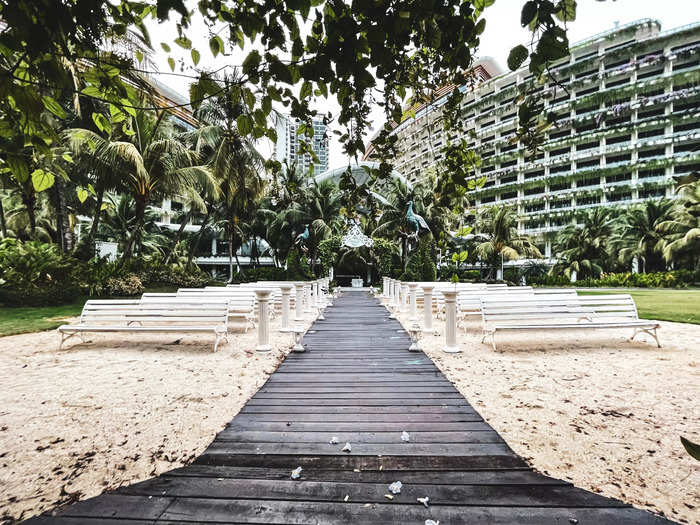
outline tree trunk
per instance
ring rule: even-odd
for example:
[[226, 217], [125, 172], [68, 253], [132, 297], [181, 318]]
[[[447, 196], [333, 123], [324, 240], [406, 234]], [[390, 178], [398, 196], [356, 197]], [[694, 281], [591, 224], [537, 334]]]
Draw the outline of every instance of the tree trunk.
[[232, 284], [233, 280], [233, 235], [232, 231], [227, 231], [227, 246], [229, 262], [229, 275], [228, 284]]
[[198, 246], [210, 216], [210, 210], [207, 205], [207, 210], [204, 218], [199, 230], [197, 234], [193, 240], [189, 250], [187, 265], [188, 267], [191, 266], [194, 256], [195, 251]]
[[73, 233], [70, 228], [66, 201], [64, 192], [65, 186], [63, 180], [59, 177], [57, 177], [54, 186], [55, 190], [56, 208], [56, 225], [60, 241], [59, 242], [61, 249], [64, 253], [68, 253], [72, 251], [73, 247]]
[[168, 264], [174, 253], [181, 238], [186, 226], [190, 219], [191, 214], [189, 211], [183, 218], [172, 245], [169, 251], [164, 260], [164, 264]]
[[132, 233], [127, 242], [119, 264], [119, 268], [122, 268], [126, 262], [130, 259], [135, 241], [140, 234], [144, 222], [146, 205], [146, 201], [142, 199], [137, 199], [135, 203], [135, 214], [136, 222]]
[[8, 237], [5, 217], [4, 213], [4, 209], [2, 203], [2, 195], [0, 195], [0, 234], [2, 238], [6, 238]]
[[91, 257], [96, 256], [95, 243], [101, 216], [105, 190], [101, 185], [97, 190], [95, 210], [93, 214], [92, 222], [86, 243], [90, 256]]
[[36, 195], [33, 190], [29, 190], [29, 192], [22, 191], [22, 200], [27, 212], [30, 228], [30, 237], [33, 241], [35, 239], [36, 231], [36, 214], [35, 216]]

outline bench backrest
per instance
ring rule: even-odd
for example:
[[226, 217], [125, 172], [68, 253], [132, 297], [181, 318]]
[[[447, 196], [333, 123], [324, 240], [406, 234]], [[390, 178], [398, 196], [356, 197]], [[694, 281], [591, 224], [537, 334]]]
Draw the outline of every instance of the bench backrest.
[[638, 315], [636, 306], [631, 296], [627, 294], [593, 295], [587, 296], [559, 294], [533, 296], [529, 298], [483, 297], [481, 306], [482, 320], [485, 326], [490, 323], [507, 324], [548, 324], [610, 320], [638, 320]]
[[85, 304], [80, 317], [81, 324], [119, 324], [128, 325], [132, 323], [139, 323], [143, 325], [177, 324], [182, 325], [206, 325], [227, 327], [229, 306], [228, 301], [212, 299], [206, 302], [198, 301], [194, 302], [170, 298], [156, 299], [144, 301], [138, 300], [89, 300]]

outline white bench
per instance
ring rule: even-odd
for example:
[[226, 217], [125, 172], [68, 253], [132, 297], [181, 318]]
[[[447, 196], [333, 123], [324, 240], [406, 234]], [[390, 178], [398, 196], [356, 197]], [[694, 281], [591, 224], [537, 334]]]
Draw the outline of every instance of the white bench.
[[82, 340], [82, 333], [92, 332], [212, 332], [215, 336], [214, 351], [216, 351], [221, 340], [227, 339], [228, 321], [228, 301], [212, 300], [205, 302], [191, 302], [166, 300], [162, 302], [156, 301], [143, 303], [139, 300], [90, 300], [85, 303], [78, 324], [62, 325], [57, 329], [61, 335], [60, 350], [66, 340], [78, 334]]
[[228, 301], [228, 314], [229, 322], [235, 322], [242, 323], [246, 333], [249, 328], [255, 328], [255, 298], [247, 295], [236, 295], [232, 293], [221, 293], [215, 292], [211, 293], [206, 289], [180, 289], [175, 293], [144, 293], [141, 298], [142, 303], [164, 302], [171, 301], [182, 303], [197, 303], [199, 304], [224, 301]]
[[495, 335], [497, 331], [514, 331], [537, 330], [544, 331], [558, 329], [614, 329], [633, 328], [634, 332], [630, 340], [640, 333], [646, 333], [655, 338], [658, 347], [661, 347], [657, 333], [660, 325], [655, 321], [639, 319], [635, 303], [630, 295], [624, 294], [573, 296], [562, 294], [551, 294], [538, 297], [513, 299], [498, 297], [483, 297], [481, 309], [483, 328], [482, 343], [490, 336], [494, 351], [496, 350]]

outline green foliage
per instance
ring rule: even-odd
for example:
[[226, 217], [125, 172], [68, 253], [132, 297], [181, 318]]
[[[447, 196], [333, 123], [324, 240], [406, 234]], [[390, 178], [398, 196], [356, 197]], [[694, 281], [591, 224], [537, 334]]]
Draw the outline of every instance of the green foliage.
[[336, 264], [341, 246], [341, 239], [339, 235], [335, 235], [320, 242], [319, 245], [318, 252], [319, 266], [317, 267], [318, 275], [323, 276], [327, 276], [331, 268]]
[[288, 280], [288, 274], [283, 268], [271, 267], [261, 267], [257, 268], [253, 268], [242, 272], [235, 273], [231, 282], [234, 284], [262, 281], [266, 280], [273, 281], [279, 281]]
[[56, 245], [33, 241], [24, 242], [9, 238], [0, 241], [0, 303], [11, 306], [19, 305], [60, 304], [74, 300], [81, 292], [79, 285], [81, 274], [81, 267], [73, 258], [62, 255]]
[[287, 259], [287, 280], [297, 281], [308, 280], [312, 279], [312, 275], [305, 256], [296, 248], [292, 248], [289, 252]]
[[374, 242], [371, 251], [375, 259], [378, 272], [382, 276], [388, 276], [392, 275], [395, 264], [396, 256], [398, 252], [398, 243], [390, 240], [378, 237], [373, 237]]
[[686, 450], [692, 457], [698, 461], [700, 461], [700, 445], [697, 444], [681, 436], [680, 439], [683, 446]]
[[426, 282], [432, 282], [436, 280], [437, 275], [434, 252], [434, 242], [428, 237], [424, 237], [420, 239], [418, 247], [409, 258], [406, 269], [399, 279], [403, 281]]
[[576, 286], [585, 287], [622, 287], [645, 288], [682, 288], [700, 282], [700, 271], [677, 270], [679, 271], [658, 272], [648, 273], [616, 273], [604, 274], [598, 279], [583, 279], [576, 282]]

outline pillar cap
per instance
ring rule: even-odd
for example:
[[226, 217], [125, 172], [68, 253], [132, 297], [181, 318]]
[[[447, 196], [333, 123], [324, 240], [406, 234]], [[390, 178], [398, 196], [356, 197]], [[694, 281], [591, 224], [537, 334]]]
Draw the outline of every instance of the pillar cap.
[[421, 285], [421, 288], [425, 291], [432, 291], [435, 289], [435, 285]]
[[285, 291], [289, 292], [290, 291], [295, 287], [294, 284], [288, 283], [290, 284], [280, 284], [279, 288], [283, 291]]
[[272, 293], [272, 289], [266, 288], [256, 288], [255, 291], [256, 295], [258, 299], [268, 299]]
[[446, 299], [456, 299], [456, 296], [458, 292], [458, 290], [441, 290], [441, 292], [445, 298]]

